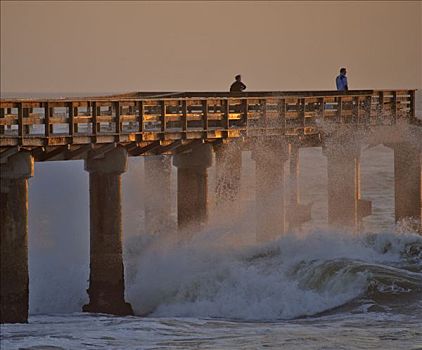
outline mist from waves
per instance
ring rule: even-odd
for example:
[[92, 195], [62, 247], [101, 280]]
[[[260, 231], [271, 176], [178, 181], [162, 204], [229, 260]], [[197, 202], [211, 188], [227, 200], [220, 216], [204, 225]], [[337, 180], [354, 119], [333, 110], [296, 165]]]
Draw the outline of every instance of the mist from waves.
[[[288, 319], [325, 312], [342, 307], [358, 312], [392, 308], [393, 299], [405, 304], [409, 301], [409, 310], [421, 309], [420, 300], [413, 297], [421, 292], [421, 237], [410, 232], [397, 233], [394, 224], [393, 154], [389, 148], [379, 147], [364, 149], [362, 156], [362, 197], [373, 200], [375, 214], [365, 219], [366, 233], [354, 236], [347, 233], [330, 231], [327, 227], [326, 184], [326, 161], [320, 148], [301, 149], [301, 174], [300, 181], [302, 202], [312, 202], [312, 222], [307, 222], [302, 233], [292, 233], [267, 244], [255, 245], [254, 164], [248, 152], [244, 152], [240, 199], [228, 208], [215, 208], [213, 195], [215, 168], [209, 170], [210, 224], [190, 241], [177, 242], [175, 228], [162, 236], [153, 236], [144, 230], [143, 193], [143, 161], [141, 157], [129, 159], [129, 169], [123, 176], [123, 215], [126, 286], [126, 298], [132, 305], [136, 314], [159, 316], [172, 316], [213, 317], [250, 320]], [[35, 163], [35, 177], [30, 180], [29, 202], [30, 314], [79, 312], [88, 299], [86, 292], [89, 274], [89, 210], [88, 173], [83, 171], [83, 161]], [[172, 218], [176, 219], [175, 195], [176, 171], [173, 167], [172, 180]]]

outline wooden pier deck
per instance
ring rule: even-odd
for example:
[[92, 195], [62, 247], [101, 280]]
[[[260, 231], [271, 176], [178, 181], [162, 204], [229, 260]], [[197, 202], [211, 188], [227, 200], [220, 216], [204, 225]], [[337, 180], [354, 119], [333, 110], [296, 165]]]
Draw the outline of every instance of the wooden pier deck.
[[69, 98], [37, 99], [0, 99], [0, 159], [3, 163], [8, 157], [22, 149], [29, 150], [37, 161], [82, 159], [88, 151], [97, 150], [102, 154], [118, 144], [126, 148], [130, 156], [154, 154], [173, 154], [181, 152], [197, 143], [208, 143], [221, 142], [226, 139], [282, 136], [301, 145], [319, 145], [323, 132], [322, 125], [328, 123], [345, 124], [358, 128], [372, 128], [380, 126], [393, 126], [399, 121], [422, 125], [415, 115], [415, 90], [356, 90], [347, 92], [327, 91], [307, 91], [285, 92], [281, 91], [237, 93], [215, 92], [186, 92], [182, 93], [166, 92], [137, 92], [117, 95]]

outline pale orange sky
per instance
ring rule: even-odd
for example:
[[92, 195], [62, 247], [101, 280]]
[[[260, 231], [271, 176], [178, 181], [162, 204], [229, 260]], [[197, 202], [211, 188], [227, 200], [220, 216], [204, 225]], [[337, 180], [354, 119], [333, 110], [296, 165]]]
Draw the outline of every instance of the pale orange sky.
[[334, 79], [341, 65], [347, 67], [351, 89], [375, 88], [422, 88], [422, 1], [375, 2], [227, 2], [123, 2], [1, 1], [1, 92], [57, 93], [143, 91], [194, 91], [198, 90], [219, 91], [227, 90], [235, 74], [241, 73], [249, 91], [262, 90], [293, 90], [334, 89]]

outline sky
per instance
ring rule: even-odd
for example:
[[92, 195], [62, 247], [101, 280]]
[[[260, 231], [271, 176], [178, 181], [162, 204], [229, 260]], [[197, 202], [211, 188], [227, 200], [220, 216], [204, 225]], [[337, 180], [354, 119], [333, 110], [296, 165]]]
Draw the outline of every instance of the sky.
[[422, 88], [422, 1], [352, 1], [272, 2], [259, 1], [199, 1], [162, 1], [154, 2], [118, 1], [1, 1], [1, 93], [113, 93], [131, 91], [227, 91], [235, 75], [241, 73], [249, 91], [288, 90], [330, 90], [335, 88], [334, 81], [340, 67], [347, 67], [350, 89], [377, 89]]

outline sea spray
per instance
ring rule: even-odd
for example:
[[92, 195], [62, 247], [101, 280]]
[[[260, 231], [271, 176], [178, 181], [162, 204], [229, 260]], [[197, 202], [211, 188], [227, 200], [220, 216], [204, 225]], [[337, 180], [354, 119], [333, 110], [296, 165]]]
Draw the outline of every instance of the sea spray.
[[[242, 247], [222, 248], [215, 245], [207, 246], [198, 240], [163, 249], [156, 247], [150, 251], [146, 250], [139, 261], [138, 272], [132, 284], [128, 286], [128, 297], [137, 313], [144, 314], [150, 312], [155, 316], [216, 317], [250, 320], [263, 320], [288, 319], [312, 315], [343, 305], [365, 295], [376, 279], [383, 277], [386, 284], [401, 284], [418, 292], [422, 287], [422, 275], [397, 268], [403, 260], [408, 244], [418, 245], [422, 243], [422, 237], [411, 234], [397, 236], [390, 233], [374, 235], [352, 236], [337, 232], [312, 232], [303, 237], [291, 234], [269, 243], [253, 247]], [[381, 248], [388, 241], [392, 249], [386, 250]]]

